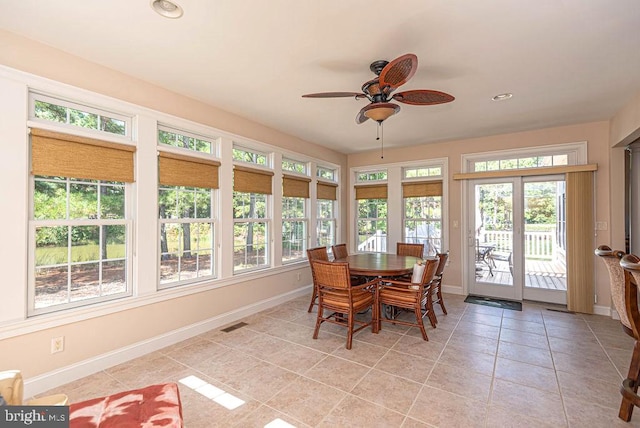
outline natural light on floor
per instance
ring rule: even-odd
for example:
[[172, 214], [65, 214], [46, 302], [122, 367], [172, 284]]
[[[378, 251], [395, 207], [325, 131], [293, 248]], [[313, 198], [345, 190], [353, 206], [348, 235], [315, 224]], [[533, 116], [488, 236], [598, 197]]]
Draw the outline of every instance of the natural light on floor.
[[295, 428], [295, 426], [288, 423], [284, 421], [279, 418], [277, 418], [265, 425], [264, 428]]
[[244, 401], [228, 393], [221, 389], [216, 387], [197, 377], [192, 375], [184, 378], [179, 381], [182, 384], [192, 389], [228, 409], [233, 410], [246, 403]]

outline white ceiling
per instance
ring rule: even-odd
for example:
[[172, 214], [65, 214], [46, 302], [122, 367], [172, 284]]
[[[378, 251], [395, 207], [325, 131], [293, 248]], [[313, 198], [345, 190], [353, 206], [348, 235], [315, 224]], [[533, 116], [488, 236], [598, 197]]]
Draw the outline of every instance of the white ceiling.
[[[295, 136], [347, 153], [377, 148], [375, 122], [355, 123], [356, 114], [368, 101], [349, 98], [303, 99], [301, 94], [328, 91], [360, 91], [362, 84], [375, 76], [368, 69], [372, 60], [390, 60], [406, 53], [415, 53], [419, 60], [418, 72], [399, 91], [413, 89], [435, 89], [455, 95], [455, 102], [437, 106], [401, 105], [402, 111], [385, 122], [385, 146], [403, 146], [608, 119], [640, 90], [640, 0], [404, 0], [400, 1], [358, 0], [175, 0], [184, 8], [184, 16], [174, 21], [154, 13], [148, 0], [0, 0], [0, 27], [205, 102]], [[493, 102], [491, 97], [504, 91], [515, 94], [511, 101]]]

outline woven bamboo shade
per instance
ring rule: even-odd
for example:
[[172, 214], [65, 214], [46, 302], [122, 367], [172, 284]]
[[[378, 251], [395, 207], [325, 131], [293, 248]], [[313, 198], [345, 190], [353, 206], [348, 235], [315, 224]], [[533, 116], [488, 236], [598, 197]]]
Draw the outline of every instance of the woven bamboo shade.
[[317, 196], [316, 194], [317, 199], [332, 200], [337, 200], [337, 190], [338, 184], [319, 182], [317, 184]]
[[443, 185], [442, 181], [425, 181], [423, 182], [407, 182], [402, 184], [404, 198], [415, 197], [442, 196], [443, 192]]
[[309, 198], [309, 184], [311, 179], [303, 177], [288, 175], [283, 175], [283, 196], [290, 197]]
[[273, 172], [264, 170], [244, 167], [235, 165], [234, 168], [234, 191], [248, 193], [272, 194], [272, 180]]
[[34, 128], [31, 128], [31, 171], [32, 175], [57, 176], [75, 178], [127, 182], [134, 182], [134, 159], [135, 147], [126, 145], [107, 142], [101, 140]]
[[387, 199], [387, 184], [377, 185], [364, 185], [355, 187], [356, 195], [356, 199]]
[[220, 163], [216, 161], [166, 152], [160, 152], [159, 157], [159, 182], [163, 185], [209, 188], [219, 188], [218, 169]]

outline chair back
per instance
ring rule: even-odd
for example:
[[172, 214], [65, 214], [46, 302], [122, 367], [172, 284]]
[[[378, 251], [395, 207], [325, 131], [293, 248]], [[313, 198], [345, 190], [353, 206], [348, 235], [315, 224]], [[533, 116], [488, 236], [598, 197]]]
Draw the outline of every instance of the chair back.
[[322, 260], [327, 261], [329, 260], [328, 255], [328, 253], [326, 247], [315, 247], [317, 248], [307, 249], [307, 256], [309, 261], [314, 260]]
[[434, 278], [438, 267], [440, 262], [440, 258], [429, 258], [425, 260], [425, 269], [424, 269], [421, 281], [421, 286], [426, 287]]
[[348, 252], [346, 244], [342, 243], [344, 244], [339, 244], [332, 246], [332, 250], [334, 257], [334, 259], [342, 259], [348, 257]]
[[347, 290], [351, 287], [349, 271], [349, 264], [346, 262], [331, 262], [319, 260], [313, 260], [311, 261], [316, 282], [320, 290], [324, 287], [336, 289], [342, 289]]
[[442, 277], [449, 255], [448, 251], [444, 253], [437, 253], [436, 257], [438, 257], [439, 261], [439, 263], [437, 269], [435, 273], [435, 277], [440, 278]]
[[640, 314], [638, 306], [638, 286], [640, 283], [640, 258], [633, 254], [623, 255], [620, 261], [620, 265], [627, 274], [625, 277], [625, 302], [626, 316], [630, 323], [633, 336], [636, 340], [640, 340]]
[[610, 286], [611, 294], [614, 306], [619, 315], [622, 324], [629, 329], [631, 329], [631, 324], [627, 314], [625, 302], [625, 279], [624, 270], [621, 265], [620, 260], [625, 253], [619, 250], [613, 250], [609, 247], [605, 245], [601, 245], [595, 250], [595, 254], [603, 260], [608, 271], [610, 279]]
[[405, 256], [412, 256], [416, 257], [421, 258], [423, 257], [424, 249], [424, 244], [418, 244], [397, 242], [397, 250], [395, 254]]

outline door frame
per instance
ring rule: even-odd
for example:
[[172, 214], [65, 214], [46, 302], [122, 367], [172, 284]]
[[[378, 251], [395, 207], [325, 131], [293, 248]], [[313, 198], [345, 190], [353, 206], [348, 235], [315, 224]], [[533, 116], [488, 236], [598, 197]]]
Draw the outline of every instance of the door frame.
[[[524, 217], [524, 191], [525, 183], [552, 181], [565, 181], [565, 177], [562, 175], [527, 176], [513, 176], [497, 178], [482, 178], [469, 180], [463, 185], [464, 217], [462, 234], [463, 263], [466, 273], [463, 277], [463, 289], [467, 295], [471, 293], [512, 300], [521, 301], [525, 299], [549, 303], [566, 304], [567, 292], [562, 290], [540, 289], [532, 287], [526, 287], [525, 274], [524, 233], [525, 224]], [[477, 282], [475, 267], [476, 254], [475, 245], [475, 186], [480, 184], [497, 184], [500, 183], [510, 183], [512, 187], [513, 228], [512, 239], [513, 280], [511, 286], [499, 285], [492, 285], [488, 283]]]

